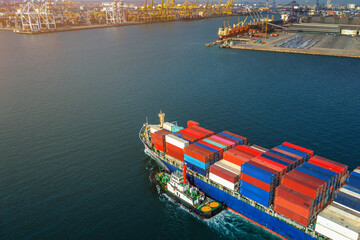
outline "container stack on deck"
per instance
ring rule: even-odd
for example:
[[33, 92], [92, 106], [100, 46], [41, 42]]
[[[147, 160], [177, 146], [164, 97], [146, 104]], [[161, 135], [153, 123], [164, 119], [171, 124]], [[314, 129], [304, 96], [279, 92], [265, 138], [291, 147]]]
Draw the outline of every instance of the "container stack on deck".
[[164, 152], [166, 151], [166, 147], [165, 140], [166, 135], [170, 134], [170, 132], [165, 130], [160, 130], [153, 133], [151, 133], [151, 143], [153, 143], [155, 148], [156, 149], [160, 151]]
[[[248, 161], [248, 159], [244, 159], [237, 153], [237, 149], [233, 147], [241, 146], [238, 144], [244, 144], [244, 142], [247, 142], [247, 139], [239, 135], [226, 131], [225, 131], [216, 135], [218, 138], [215, 139], [219, 141], [215, 142], [209, 139], [205, 139], [205, 142], [211, 144], [215, 144], [223, 151], [231, 147], [231, 149], [223, 152], [222, 159], [214, 164], [210, 166], [209, 178], [213, 181], [229, 189], [233, 190], [238, 189], [240, 176], [241, 166], [242, 163]], [[223, 145], [218, 142], [220, 142], [228, 145]]]
[[184, 161], [184, 148], [189, 145], [189, 142], [174, 134], [169, 134], [165, 136], [166, 148], [166, 154], [179, 160]]
[[331, 239], [342, 240], [356, 240], [360, 239], [360, 168], [356, 168], [350, 175], [346, 183], [336, 194], [333, 202], [319, 214], [317, 218], [315, 230], [325, 236]]

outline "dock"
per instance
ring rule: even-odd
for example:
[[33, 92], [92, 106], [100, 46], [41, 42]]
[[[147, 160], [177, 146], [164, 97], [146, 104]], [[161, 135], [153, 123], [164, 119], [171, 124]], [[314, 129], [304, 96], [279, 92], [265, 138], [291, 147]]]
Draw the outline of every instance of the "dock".
[[282, 32], [278, 37], [270, 37], [267, 39], [261, 39], [260, 43], [256, 41], [242, 41], [234, 43], [232, 46], [225, 46], [228, 48], [241, 50], [262, 51], [282, 53], [302, 54], [326, 56], [356, 58], [360, 58], [360, 38], [358, 37], [330, 34], [313, 34], [309, 33], [301, 34], [302, 38], [302, 42], [308, 41], [309, 44], [304, 46], [296, 45], [292, 47], [288, 47], [285, 43], [300, 34], [298, 33], [288, 33]]

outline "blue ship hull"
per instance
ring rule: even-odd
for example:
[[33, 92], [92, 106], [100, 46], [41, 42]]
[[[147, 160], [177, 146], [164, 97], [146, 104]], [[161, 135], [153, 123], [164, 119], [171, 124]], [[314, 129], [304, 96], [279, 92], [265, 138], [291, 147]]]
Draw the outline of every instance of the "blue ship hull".
[[[276, 235], [285, 239], [308, 240], [312, 240], [317, 239], [310, 235], [282, 221], [277, 218], [270, 215], [240, 200], [201, 180], [191, 175], [187, 175], [190, 183], [196, 186], [200, 189], [207, 195], [212, 198], [218, 201], [225, 203], [227, 207], [256, 224], [266, 229]], [[181, 170], [164, 161], [160, 161], [172, 172], [177, 170], [181, 172]]]

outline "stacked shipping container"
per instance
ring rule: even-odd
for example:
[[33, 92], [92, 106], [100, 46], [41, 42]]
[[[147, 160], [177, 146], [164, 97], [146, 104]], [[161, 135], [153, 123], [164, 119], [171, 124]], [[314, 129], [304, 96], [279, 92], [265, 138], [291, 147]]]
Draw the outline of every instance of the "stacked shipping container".
[[165, 140], [165, 136], [171, 133], [165, 130], [160, 130], [153, 133], [150, 133], [151, 137], [151, 143], [153, 143], [155, 148], [156, 149], [160, 151], [165, 152], [166, 148]]
[[189, 145], [189, 141], [185, 140], [174, 134], [169, 134], [165, 136], [166, 148], [166, 154], [179, 160], [184, 161], [184, 148]]
[[[279, 213], [307, 227], [324, 205], [322, 200], [326, 192], [328, 182], [315, 177], [295, 169], [286, 174], [281, 180], [281, 185], [276, 190], [274, 202], [274, 210]], [[292, 199], [297, 199], [300, 201], [292, 201]]]
[[[317, 218], [315, 230], [325, 236], [331, 239], [357, 240], [360, 239], [360, 184], [356, 184], [355, 186], [345, 185], [336, 193], [334, 200], [330, 205], [319, 214]], [[356, 171], [360, 171], [356, 169], [350, 175], [347, 181], [352, 182], [355, 178], [355, 180], [360, 180], [360, 174]]]

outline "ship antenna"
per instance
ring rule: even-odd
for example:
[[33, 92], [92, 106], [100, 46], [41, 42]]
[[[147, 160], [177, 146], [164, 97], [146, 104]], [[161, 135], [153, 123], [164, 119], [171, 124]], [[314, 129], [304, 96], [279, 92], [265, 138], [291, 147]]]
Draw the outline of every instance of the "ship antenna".
[[146, 115], [146, 125], [148, 125], [148, 117]]

